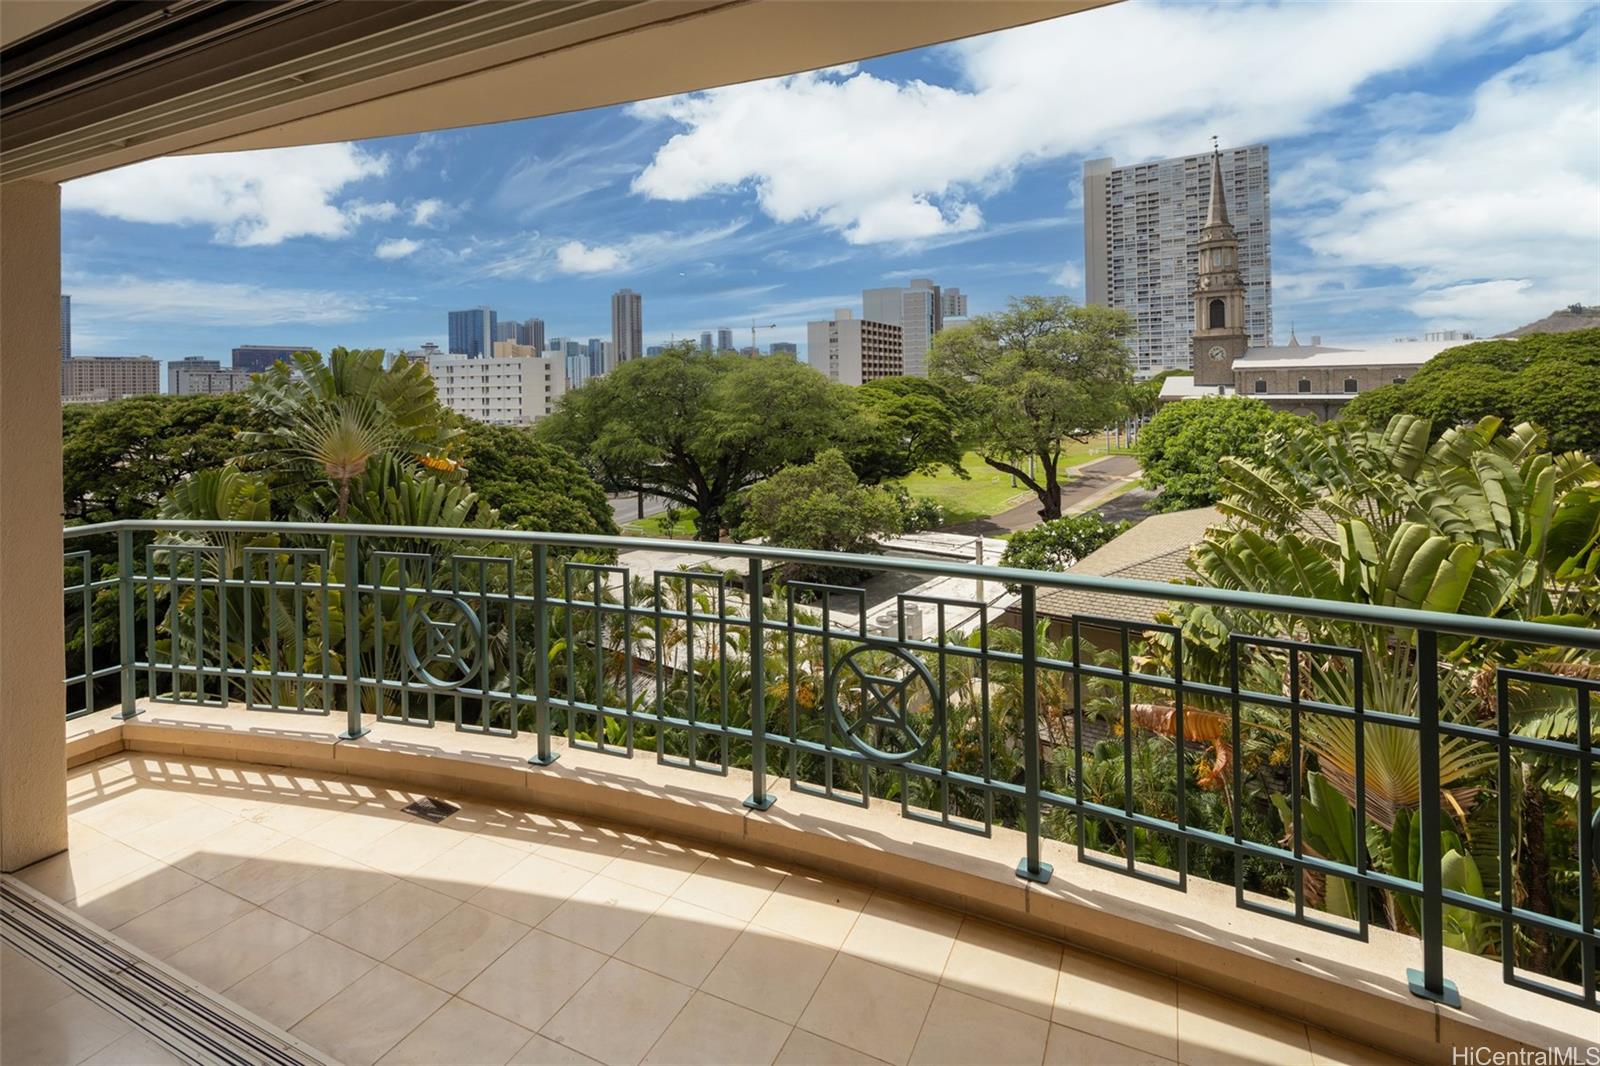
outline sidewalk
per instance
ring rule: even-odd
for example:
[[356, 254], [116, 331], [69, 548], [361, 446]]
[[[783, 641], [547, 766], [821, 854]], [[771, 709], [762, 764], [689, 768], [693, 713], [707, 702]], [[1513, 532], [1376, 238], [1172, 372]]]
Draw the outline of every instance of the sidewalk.
[[[1113, 455], [1076, 467], [1062, 489], [1062, 510], [1065, 515], [1099, 502], [1099, 497], [1139, 474], [1140, 468], [1136, 457], [1128, 455]], [[992, 535], [1013, 532], [1031, 527], [1040, 523], [1038, 499], [1031, 494], [1026, 501], [1005, 511], [987, 518], [945, 527], [941, 532], [970, 535]]]

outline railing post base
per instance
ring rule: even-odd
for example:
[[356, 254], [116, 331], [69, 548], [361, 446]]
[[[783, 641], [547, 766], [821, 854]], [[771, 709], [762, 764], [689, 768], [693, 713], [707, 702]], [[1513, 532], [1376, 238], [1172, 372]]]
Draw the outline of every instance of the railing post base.
[[120, 711], [112, 716], [112, 720], [124, 721], [134, 718], [142, 714], [142, 709], [135, 707]]
[[753, 794], [743, 801], [743, 806], [749, 809], [757, 811], [765, 811], [771, 808], [776, 802], [776, 796], [771, 794], [761, 795]]
[[342, 741], [356, 740], [370, 732], [369, 728], [361, 727], [357, 729], [343, 731], [338, 734], [338, 739]]
[[537, 754], [531, 757], [527, 761], [528, 766], [543, 767], [551, 765], [560, 758], [559, 753], [553, 752], [542, 754]]
[[1026, 858], [1019, 862], [1015, 872], [1017, 877], [1024, 880], [1040, 884], [1047, 884], [1051, 879], [1053, 872], [1053, 866], [1048, 863], [1040, 862], [1036, 871], [1031, 869]]
[[1462, 1005], [1460, 994], [1456, 984], [1448, 979], [1444, 980], [1442, 990], [1437, 992], [1427, 989], [1423, 972], [1416, 969], [1407, 969], [1407, 977], [1410, 991], [1415, 996], [1453, 1008], [1460, 1009]]

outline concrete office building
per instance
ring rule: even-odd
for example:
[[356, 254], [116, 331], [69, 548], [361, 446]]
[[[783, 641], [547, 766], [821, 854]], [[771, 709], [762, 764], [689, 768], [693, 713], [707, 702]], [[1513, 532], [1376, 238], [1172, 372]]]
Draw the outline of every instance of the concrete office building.
[[219, 360], [196, 356], [192, 356], [181, 359], [168, 361], [166, 368], [167, 372], [167, 393], [172, 394], [179, 394], [178, 385], [178, 375], [184, 371], [199, 372], [221, 371], [223, 367]]
[[498, 317], [494, 310], [486, 306], [480, 306], [475, 308], [448, 312], [448, 348], [450, 353], [477, 358], [488, 358], [497, 338]]
[[535, 317], [526, 319], [520, 325], [517, 338], [518, 343], [541, 351], [545, 349], [545, 322], [540, 318]]
[[791, 342], [772, 342], [769, 346], [769, 353], [772, 355], [787, 355], [793, 357], [798, 357], [798, 344]]
[[906, 288], [888, 287], [863, 290], [863, 318], [901, 327], [904, 375], [925, 377], [927, 354], [933, 338], [943, 327], [944, 304], [940, 287], [928, 279], [913, 279]]
[[69, 294], [62, 294], [60, 298], [60, 354], [62, 361], [72, 357], [71, 336], [71, 298]]
[[253, 376], [250, 372], [227, 368], [207, 369], [181, 369], [174, 375], [169, 365], [169, 394], [176, 395], [226, 394], [241, 391], [248, 387]]
[[160, 394], [160, 364], [149, 355], [126, 356], [74, 357], [61, 361], [61, 397], [63, 402], [103, 402], [132, 396]]
[[713, 349], [713, 334], [709, 331], [703, 331], [700, 335], [699, 347], [702, 352], [711, 352]]
[[509, 341], [495, 342], [486, 358], [453, 354], [432, 359], [428, 364], [440, 401], [451, 410], [466, 417], [494, 425], [526, 426], [549, 414], [567, 387], [566, 358]]
[[231, 349], [231, 365], [233, 369], [257, 373], [267, 370], [276, 362], [282, 361], [292, 365], [294, 353], [305, 351], [317, 351], [314, 347], [307, 345], [293, 346], [271, 345], [244, 345]]
[[815, 369], [828, 376], [831, 381], [852, 385], [860, 385], [867, 381], [905, 373], [901, 329], [896, 325], [854, 316], [850, 309], [837, 309], [832, 319], [808, 323], [808, 362]]
[[642, 295], [624, 287], [611, 296], [611, 310], [612, 342], [615, 352], [613, 365], [640, 358], [644, 355], [642, 335]]
[[968, 317], [968, 296], [955, 287], [941, 289], [941, 306], [943, 318], [963, 318]]
[[648, 357], [658, 356], [664, 353], [666, 347], [662, 345], [652, 345], [645, 348], [645, 355]]
[[[1190, 367], [1190, 338], [1196, 326], [1191, 298], [1199, 275], [1197, 239], [1205, 219], [1210, 196], [1212, 152], [1119, 167], [1109, 158], [1084, 163], [1085, 302], [1129, 311], [1135, 322], [1133, 370], [1143, 379], [1168, 369]], [[1219, 167], [1239, 245], [1238, 269], [1244, 285], [1244, 327], [1252, 345], [1270, 345], [1272, 332], [1268, 146], [1259, 144], [1222, 151]]]
[[520, 343], [521, 323], [510, 321], [501, 322], [496, 320], [494, 341], [509, 341], [515, 343]]
[[723, 327], [716, 330], [716, 350], [719, 352], [734, 350], [733, 330], [729, 328]]

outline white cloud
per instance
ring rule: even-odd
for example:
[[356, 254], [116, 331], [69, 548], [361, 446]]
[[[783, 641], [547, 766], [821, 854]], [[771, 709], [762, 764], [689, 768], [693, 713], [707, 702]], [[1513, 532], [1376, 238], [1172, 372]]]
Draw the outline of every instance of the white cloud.
[[392, 238], [380, 242], [377, 246], [374, 253], [378, 259], [390, 260], [403, 258], [411, 255], [421, 247], [421, 242], [407, 238]]
[[70, 280], [75, 314], [95, 323], [161, 323], [266, 325], [327, 324], [356, 321], [381, 308], [373, 301], [350, 293], [187, 279], [150, 280], [132, 276], [104, 277], [79, 276]]
[[[778, 222], [817, 219], [855, 244], [911, 240], [977, 228], [983, 220], [976, 200], [1005, 187], [1027, 164], [1077, 154], [1148, 158], [1201, 147], [1211, 132], [1232, 144], [1305, 133], [1325, 112], [1348, 102], [1368, 79], [1415, 65], [1446, 46], [1461, 50], [1488, 28], [1503, 34], [1521, 14], [1501, 4], [1118, 5], [964, 42], [950, 48], [961, 89], [914, 81], [899, 83], [860, 72], [813, 72], [634, 105], [633, 115], [680, 126], [633, 183], [636, 193], [675, 202], [752, 186], [763, 211]], [[1137, 76], [1129, 76], [1131, 42], [1137, 42]], [[1558, 16], [1545, 12], [1536, 19], [1542, 27]]]
[[216, 242], [240, 246], [270, 245], [301, 236], [341, 238], [372, 211], [384, 208], [359, 201], [341, 205], [334, 199], [346, 186], [387, 173], [388, 159], [351, 144], [337, 143], [292, 148], [207, 155], [163, 157], [64, 184], [61, 206], [134, 222], [212, 226]]
[[1412, 294], [1402, 301], [1430, 323], [1498, 330], [1510, 328], [1574, 300], [1593, 301], [1600, 293], [1600, 157], [1595, 134], [1600, 128], [1600, 65], [1595, 54], [1600, 35], [1590, 34], [1566, 46], [1527, 57], [1483, 82], [1471, 96], [1470, 112], [1455, 126], [1425, 134], [1402, 129], [1381, 137], [1368, 154], [1322, 167], [1325, 204], [1308, 213], [1295, 228], [1321, 265], [1399, 268], [1407, 275]]
[[413, 204], [411, 210], [411, 223], [418, 226], [432, 226], [445, 220], [448, 215], [446, 206], [442, 200], [435, 198], [427, 198]]
[[353, 201], [345, 207], [346, 215], [353, 221], [359, 222], [368, 220], [385, 221], [393, 220], [399, 212], [399, 208], [391, 201], [384, 201], [376, 203], [367, 203], [363, 201]]
[[590, 246], [576, 239], [562, 244], [555, 250], [556, 266], [562, 273], [584, 274], [613, 272], [627, 264], [624, 254], [618, 247], [601, 245]]
[[1053, 284], [1069, 289], [1079, 289], [1083, 286], [1085, 278], [1083, 268], [1078, 262], [1068, 260], [1051, 279]]

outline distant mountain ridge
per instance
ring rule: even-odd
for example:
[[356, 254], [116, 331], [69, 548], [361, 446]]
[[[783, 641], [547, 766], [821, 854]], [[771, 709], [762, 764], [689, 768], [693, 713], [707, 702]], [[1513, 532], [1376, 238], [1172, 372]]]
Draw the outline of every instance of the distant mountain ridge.
[[1531, 334], [1548, 333], [1562, 333], [1589, 328], [1600, 327], [1600, 305], [1573, 304], [1566, 308], [1555, 311], [1541, 319], [1497, 335], [1501, 337], [1518, 337]]

